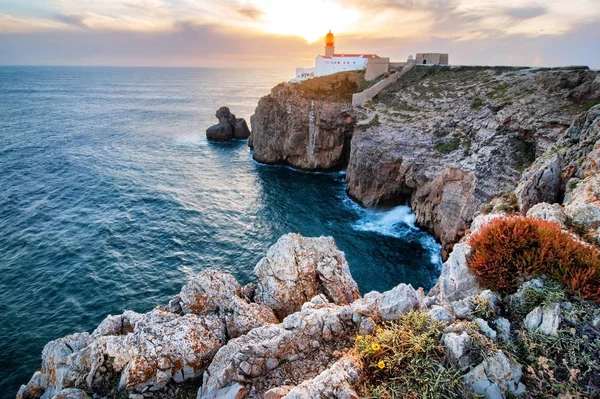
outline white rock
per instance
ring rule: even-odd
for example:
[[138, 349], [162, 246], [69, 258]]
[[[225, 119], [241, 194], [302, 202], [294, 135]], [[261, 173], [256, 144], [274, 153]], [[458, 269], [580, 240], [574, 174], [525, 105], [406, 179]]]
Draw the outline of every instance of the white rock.
[[566, 216], [561, 206], [557, 203], [553, 204], [549, 204], [544, 202], [536, 204], [527, 211], [527, 217], [553, 222], [560, 226], [561, 228], [565, 228], [565, 224]]
[[280, 320], [294, 312], [299, 310], [305, 302], [317, 295], [322, 294], [332, 302], [343, 305], [351, 303], [361, 297], [356, 283], [352, 278], [344, 253], [339, 250], [331, 237], [306, 238], [296, 234], [288, 234], [281, 237], [268, 251], [266, 256], [259, 261], [254, 270], [258, 278], [258, 282], [254, 299], [257, 303], [265, 305], [272, 309]]
[[470, 364], [470, 359], [468, 355], [471, 345], [471, 338], [464, 330], [460, 335], [453, 332], [448, 333], [443, 335], [442, 341], [447, 350], [450, 360], [459, 365], [459, 367], [465, 367]]
[[395, 320], [400, 316], [410, 312], [419, 308], [420, 303], [418, 294], [411, 285], [401, 284], [388, 291], [383, 293], [380, 305], [380, 311], [381, 315], [384, 320]]
[[467, 262], [471, 249], [466, 243], [460, 243], [455, 245], [448, 259], [443, 265], [441, 274], [436, 285], [432, 291], [436, 292], [440, 303], [449, 303], [471, 296], [479, 294], [481, 289], [477, 280], [477, 276], [469, 269]]
[[454, 315], [451, 311], [444, 307], [439, 305], [433, 305], [427, 313], [431, 319], [439, 321], [445, 323], [453, 323], [456, 319]]
[[496, 340], [497, 336], [497, 332], [493, 330], [486, 321], [480, 318], [478, 318], [474, 320], [478, 325], [479, 329], [483, 332], [484, 335], [493, 340]]

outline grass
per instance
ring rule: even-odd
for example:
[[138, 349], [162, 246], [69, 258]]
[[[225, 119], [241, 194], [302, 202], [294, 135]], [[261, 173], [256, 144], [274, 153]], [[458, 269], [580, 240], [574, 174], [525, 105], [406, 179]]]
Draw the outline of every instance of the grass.
[[472, 100], [471, 104], [471, 108], [476, 110], [480, 110], [483, 107], [484, 103], [482, 99], [478, 97], [476, 97]]
[[470, 398], [471, 396], [462, 382], [461, 371], [445, 363], [445, 352], [440, 342], [444, 325], [431, 319], [425, 312], [411, 312], [395, 321], [378, 328], [373, 336], [357, 336], [353, 351], [358, 354], [363, 364], [363, 380], [359, 387], [361, 397], [393, 399], [398, 398], [419, 399], [447, 399]]
[[352, 95], [360, 91], [362, 87], [366, 85], [364, 81], [364, 72], [360, 71], [348, 71], [326, 76], [313, 78], [294, 84], [294, 88], [298, 90], [303, 97], [316, 100], [323, 100], [335, 102], [343, 102], [347, 103], [352, 101]]
[[515, 161], [517, 170], [522, 171], [531, 165], [535, 160], [535, 153], [536, 149], [535, 147], [535, 143], [530, 142], [517, 137], [512, 141], [513, 153], [515, 157]]
[[435, 142], [433, 148], [438, 152], [443, 154], [447, 154], [452, 152], [459, 148], [461, 144], [461, 140], [460, 137], [454, 136], [448, 140], [440, 140]]

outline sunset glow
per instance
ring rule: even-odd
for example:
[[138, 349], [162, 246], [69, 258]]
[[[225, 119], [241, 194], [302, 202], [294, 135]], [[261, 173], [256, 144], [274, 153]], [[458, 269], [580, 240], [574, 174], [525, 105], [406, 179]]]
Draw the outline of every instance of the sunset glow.
[[35, 0], [26, 2], [18, 0], [0, 1], [0, 63], [37, 63], [78, 64], [247, 66], [297, 65], [305, 60], [311, 61], [322, 49], [323, 35], [331, 30], [335, 33], [340, 45], [346, 52], [375, 52], [403, 59], [417, 51], [452, 51], [456, 62], [467, 63], [566, 65], [576, 60], [600, 68], [600, 49], [596, 38], [600, 36], [600, 3], [596, 0], [549, 0], [542, 2], [534, 0], [509, 0], [502, 2], [483, 0], [440, 1], [436, 0], [307, 0], [300, 2], [285, 0], [223, 0], [217, 3], [205, 0]]

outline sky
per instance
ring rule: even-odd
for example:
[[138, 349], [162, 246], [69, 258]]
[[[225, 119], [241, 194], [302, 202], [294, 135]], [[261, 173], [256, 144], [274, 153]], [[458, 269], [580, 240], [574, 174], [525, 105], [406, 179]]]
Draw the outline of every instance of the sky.
[[600, 70], [600, 0], [275, 0], [0, 0], [0, 65], [196, 66], [250, 68], [258, 67], [293, 68], [297, 66], [313, 66], [315, 55], [323, 53], [323, 37], [330, 29], [336, 35], [336, 53], [374, 53], [400, 62], [418, 52], [449, 52], [451, 65], [509, 65], [542, 66], [584, 65]]

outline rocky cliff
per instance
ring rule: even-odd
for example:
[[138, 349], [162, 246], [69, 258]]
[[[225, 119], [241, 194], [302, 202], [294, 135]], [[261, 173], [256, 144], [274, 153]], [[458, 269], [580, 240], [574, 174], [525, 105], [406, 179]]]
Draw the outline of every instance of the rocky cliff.
[[330, 81], [325, 81], [324, 87], [311, 87], [309, 83], [296, 84], [284, 83], [273, 88], [270, 94], [261, 99], [251, 120], [252, 130], [249, 145], [253, 150], [253, 157], [256, 161], [268, 164], [283, 164], [306, 170], [327, 170], [344, 168], [347, 164], [350, 151], [350, 143], [355, 122], [355, 112], [351, 104], [351, 95], [358, 87], [356, 74], [344, 73]]
[[[349, 196], [365, 206], [390, 206], [408, 202], [416, 215], [418, 224], [431, 232], [446, 246], [461, 237], [477, 209], [494, 198], [511, 192], [515, 189], [523, 171], [550, 146], [562, 138], [576, 117], [600, 99], [600, 80], [598, 73], [582, 68], [546, 70], [542, 69], [487, 67], [465, 67], [457, 68], [416, 66], [363, 107], [354, 110], [346, 104], [327, 99], [315, 100], [315, 93], [293, 84], [276, 86], [270, 95], [261, 100], [252, 119], [252, 142], [256, 161], [268, 163], [285, 163], [298, 168], [315, 170], [347, 165], [347, 189]], [[541, 200], [556, 200], [542, 196]]]

